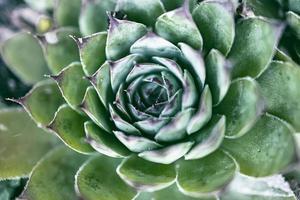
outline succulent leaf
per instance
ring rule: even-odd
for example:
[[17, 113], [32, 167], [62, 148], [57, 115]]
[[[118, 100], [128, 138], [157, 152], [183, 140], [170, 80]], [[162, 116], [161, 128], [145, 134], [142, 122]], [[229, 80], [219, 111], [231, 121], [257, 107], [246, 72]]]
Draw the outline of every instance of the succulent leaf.
[[275, 27], [269, 22], [264, 19], [257, 17], [248, 17], [250, 18], [243, 19], [236, 24], [236, 36], [232, 47], [228, 57], [233, 65], [232, 75], [234, 78], [248, 76], [255, 77], [262, 73], [268, 65], [275, 51], [275, 47], [279, 38], [278, 35], [280, 32], [281, 27]]
[[[43, 55], [43, 51], [38, 41], [32, 34], [26, 33], [19, 33], [4, 42], [1, 46], [1, 55], [4, 60], [13, 72], [23, 81], [27, 84], [33, 84], [45, 78], [43, 76], [49, 72], [47, 66], [46, 62]], [[35, 59], [31, 59], [33, 54]]]
[[115, 9], [116, 4], [117, 0], [104, 0], [106, 1], [98, 0], [82, 0], [82, 5], [79, 20], [79, 29], [83, 36], [87, 36], [97, 32], [106, 31], [108, 27], [108, 19], [107, 12], [114, 11]]
[[47, 126], [47, 128], [57, 134], [58, 137], [68, 146], [74, 150], [80, 153], [87, 154], [94, 152], [92, 147], [85, 141], [84, 126], [84, 122], [86, 121], [86, 117], [82, 116], [65, 104], [63, 104], [63, 105], [59, 107], [52, 122]]
[[71, 199], [76, 199], [76, 194], [74, 188], [74, 176], [80, 165], [88, 158], [85, 156], [77, 153], [71, 150], [66, 147], [57, 147], [48, 153], [36, 166], [32, 172], [29, 180], [21, 198], [27, 199], [38, 200], [50, 200], [54, 198], [58, 200]]
[[267, 69], [257, 80], [261, 88], [262, 93], [264, 98], [266, 102], [268, 112], [277, 116], [283, 119], [292, 124], [293, 127], [298, 131], [300, 130], [300, 126], [299, 119], [300, 115], [299, 113], [300, 105], [298, 100], [300, 97], [299, 87], [300, 83], [300, 69], [292, 64], [285, 62], [272, 62]]
[[80, 59], [78, 51], [76, 44], [69, 35], [76, 36], [80, 35], [79, 34], [77, 30], [73, 28], [62, 28], [49, 32], [48, 32], [44, 35], [40, 37], [41, 42], [42, 42], [44, 49], [44, 54], [49, 68], [52, 73], [55, 74], [59, 73], [60, 71], [71, 63], [75, 61], [80, 61]]
[[234, 25], [235, 27], [233, 13], [234, 7], [231, 0], [226, 0], [224, 1], [204, 1], [199, 4], [194, 10], [192, 14], [195, 22], [200, 31], [203, 38], [204, 51], [208, 52], [212, 49], [218, 49], [222, 54], [227, 55], [232, 46], [235, 34]]
[[54, 82], [50, 80], [46, 80], [38, 83], [31, 89], [27, 95], [23, 97], [18, 100], [14, 100], [18, 103], [21, 104], [34, 120], [39, 126], [45, 126], [47, 125], [53, 120], [55, 113], [60, 106], [64, 103], [64, 100], [55, 82]]
[[105, 32], [100, 32], [85, 37], [79, 38], [74, 38], [78, 46], [80, 54], [80, 58], [83, 68], [84, 71], [87, 76], [90, 76], [94, 74], [98, 69], [105, 61], [106, 60], [105, 51], [107, 37], [107, 33]]
[[75, 186], [81, 197], [87, 200], [94, 200], [101, 199], [112, 200], [116, 199], [129, 200], [133, 199], [138, 193], [131, 187], [124, 183], [115, 171], [117, 167], [121, 160], [102, 156], [98, 156], [91, 159], [82, 166], [77, 173], [76, 178]]
[[74, 0], [70, 1], [66, 0], [58, 0], [55, 5], [56, 7], [54, 10], [54, 16], [56, 21], [59, 26], [69, 26], [78, 27], [79, 13], [80, 13], [81, 5], [81, 0]]
[[119, 175], [125, 182], [139, 190], [148, 191], [152, 191], [159, 190], [166, 187], [170, 186], [175, 180], [176, 176], [175, 166], [173, 164], [167, 165], [150, 162], [136, 156], [131, 156], [123, 161], [118, 167], [117, 172]]
[[97, 151], [105, 155], [112, 157], [120, 158], [128, 156], [130, 152], [127, 148], [123, 146], [121, 142], [114, 137], [109, 133], [105, 131], [100, 128], [95, 124], [93, 122], [87, 121], [89, 122], [85, 122], [84, 126], [86, 135], [87, 137], [87, 142]]
[[187, 160], [192, 160], [202, 158], [210, 154], [218, 149], [223, 141], [225, 135], [225, 131], [226, 123], [225, 116], [221, 116], [215, 115], [205, 127], [201, 130], [195, 133], [194, 133], [192, 137], [195, 142], [194, 146], [191, 149], [185, 156], [186, 161]]
[[86, 79], [84, 79], [84, 74], [81, 63], [79, 62], [73, 62], [62, 70], [57, 76], [52, 76], [52, 78], [56, 81], [65, 100], [73, 109], [77, 109], [83, 100], [86, 90], [90, 82]]
[[193, 19], [189, 10], [188, 5], [183, 4], [183, 7], [181, 7], [175, 10], [171, 11], [168, 12], [160, 16], [157, 20], [155, 25], [155, 29], [158, 35], [166, 39], [174, 44], [178, 44], [179, 42], [183, 42], [187, 44], [196, 49], [202, 49], [203, 41], [202, 42], [202, 37]]
[[117, 4], [116, 10], [120, 12], [124, 12], [129, 20], [139, 22], [144, 24], [148, 26], [152, 26], [155, 24], [157, 17], [158, 17], [165, 12], [164, 6], [163, 5], [160, 0], [144, 0], [142, 4], [139, 0], [119, 0]]
[[108, 113], [104, 106], [100, 100], [95, 89], [91, 86], [87, 88], [84, 99], [81, 105], [81, 110], [82, 108], [83, 112], [87, 114], [90, 118], [95, 123], [100, 127], [106, 131], [110, 133], [111, 133], [111, 130], [112, 124], [110, 121]]
[[224, 99], [218, 106], [215, 112], [226, 116], [226, 130], [225, 135], [229, 138], [234, 138], [239, 137], [243, 135], [252, 128], [252, 127], [259, 118], [263, 112], [265, 107], [261, 91], [256, 81], [251, 78], [247, 77], [245, 78], [237, 79], [231, 83], [230, 87]]
[[239, 164], [241, 173], [251, 176], [265, 176], [270, 175], [281, 170], [285, 167], [295, 159], [295, 145], [293, 137], [294, 130], [285, 122], [269, 114], [265, 114], [260, 118], [254, 126], [248, 133], [241, 137], [236, 139], [226, 139], [223, 144], [223, 148], [227, 150], [236, 160]]
[[195, 160], [186, 161], [182, 161], [179, 163], [177, 185], [183, 192], [197, 197], [206, 196], [203, 194], [215, 191], [225, 185], [232, 180], [235, 174], [237, 167], [233, 159], [224, 152], [219, 150], [203, 158]]
[[[56, 138], [36, 126], [34, 123], [26, 113], [26, 112], [18, 108], [8, 108], [0, 110], [0, 145], [2, 150], [0, 152], [0, 180], [10, 179], [14, 179], [18, 177], [27, 177], [30, 173], [32, 169], [41, 158], [52, 148], [57, 144]], [[28, 154], [30, 151], [30, 155]]]

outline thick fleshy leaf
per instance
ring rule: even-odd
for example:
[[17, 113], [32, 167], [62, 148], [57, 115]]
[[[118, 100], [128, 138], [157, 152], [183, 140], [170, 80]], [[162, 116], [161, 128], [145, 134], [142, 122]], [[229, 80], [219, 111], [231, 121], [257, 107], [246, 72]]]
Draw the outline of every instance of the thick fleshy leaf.
[[161, 64], [168, 68], [171, 73], [183, 83], [185, 82], [184, 79], [183, 72], [179, 65], [173, 60], [162, 57], [153, 57], [153, 60], [159, 63], [160, 64]]
[[188, 160], [197, 159], [202, 158], [210, 154], [219, 148], [224, 138], [225, 133], [225, 129], [226, 123], [225, 116], [221, 116], [215, 115], [214, 116], [208, 124], [201, 130], [193, 134], [192, 141], [196, 141], [194, 145], [189, 152], [185, 155], [185, 159]]
[[90, 160], [82, 167], [80, 169], [77, 173], [75, 181], [76, 181], [75, 186], [83, 199], [90, 200], [100, 200], [98, 199], [113, 200], [120, 199], [125, 200], [129, 200], [133, 199], [137, 192], [131, 187], [124, 183], [121, 179], [117, 174], [115, 170], [120, 162], [120, 159], [115, 159], [103, 156], [99, 156]]
[[51, 124], [46, 127], [50, 129], [48, 130], [54, 131], [59, 138], [68, 146], [76, 151], [80, 153], [87, 154], [94, 152], [92, 148], [85, 140], [84, 122], [86, 121], [86, 118], [79, 114], [75, 111], [71, 109], [68, 105], [65, 104], [60, 107], [59, 108], [55, 115], [55, 117]]
[[85, 127], [85, 131], [87, 138], [88, 143], [97, 151], [105, 155], [112, 157], [120, 158], [121, 157], [125, 157], [129, 155], [130, 151], [125, 147], [124, 147], [122, 143], [118, 140], [111, 134], [101, 129], [95, 124], [94, 123], [89, 121], [90, 122], [85, 122], [84, 127]]
[[265, 72], [260, 76], [257, 80], [262, 90], [262, 93], [266, 101], [267, 107], [268, 112], [277, 116], [291, 123], [296, 130], [300, 132], [300, 103], [299, 101], [300, 97], [300, 93], [299, 89], [300, 85], [300, 68], [291, 64], [287, 62], [272, 62]]
[[111, 105], [109, 105], [109, 110], [111, 118], [113, 122], [117, 128], [118, 129], [125, 132], [126, 134], [137, 135], [137, 136], [141, 135], [141, 132], [129, 122], [128, 122], [119, 115], [115, 108]]
[[127, 76], [130, 72], [138, 60], [141, 58], [140, 55], [136, 54], [131, 54], [119, 60], [114, 62], [110, 62], [110, 70], [111, 84], [113, 91], [113, 92], [117, 92], [118, 89], [121, 84], [125, 81]]
[[0, 110], [0, 144], [1, 148], [0, 155], [0, 180], [6, 179], [10, 179], [18, 177], [23, 177], [28, 176], [32, 169], [35, 165], [50, 149], [54, 147], [57, 141], [56, 138], [36, 126], [36, 125], [30, 118], [26, 112], [20, 109], [16, 108], [9, 108]]
[[75, 109], [80, 105], [83, 100], [85, 93], [86, 90], [90, 82], [86, 79], [84, 79], [84, 74], [81, 63], [79, 62], [73, 62], [65, 68], [56, 76], [51, 76], [57, 83], [63, 96], [66, 101], [71, 107]]
[[97, 125], [108, 132], [111, 132], [112, 123], [110, 122], [108, 112], [105, 107], [104, 107], [97, 94], [97, 93], [94, 88], [90, 87], [88, 87], [87, 91], [86, 91], [84, 99], [80, 107]]
[[202, 198], [197, 197], [193, 197], [185, 195], [179, 191], [178, 186], [177, 188], [176, 184], [174, 184], [169, 187], [161, 190], [149, 193], [145, 192], [140, 193], [135, 200], [165, 200], [169, 199], [176, 200], [217, 200], [217, 197], [213, 195], [209, 197], [200, 197]]
[[79, 24], [80, 32], [85, 36], [102, 31], [106, 31], [108, 27], [108, 21], [107, 12], [115, 10], [116, 0], [82, 0], [83, 1], [79, 20]]
[[225, 140], [222, 146], [236, 159], [239, 164], [241, 173], [249, 175], [254, 176], [265, 176], [277, 173], [281, 170], [285, 168], [288, 164], [292, 162], [295, 157], [295, 145], [293, 135], [294, 131], [287, 123], [272, 115], [266, 114], [261, 117], [261, 118], [249, 132], [245, 135], [237, 139], [225, 139]]
[[37, 10], [44, 11], [49, 10], [47, 9], [52, 9], [54, 5], [54, 4], [53, 0], [38, 0], [40, 1], [32, 0], [24, 0], [26, 3], [27, 4], [33, 8]]
[[46, 80], [35, 85], [27, 95], [18, 100], [16, 100], [16, 102], [21, 104], [34, 120], [39, 126], [45, 126], [49, 124], [53, 119], [56, 111], [57, 111], [58, 107], [62, 105], [64, 102], [64, 100], [59, 89], [56, 84], [56, 83], [51, 80]]
[[179, 48], [163, 38], [158, 36], [154, 33], [152, 31], [145, 35], [145, 36], [138, 40], [132, 45], [130, 49], [130, 53], [135, 53], [150, 57], [155, 56], [159, 56], [163, 57], [172, 58], [179, 56], [181, 53]]
[[136, 21], [144, 24], [148, 26], [152, 26], [155, 24], [157, 17], [158, 17], [165, 12], [163, 4], [158, 0], [144, 0], [142, 4], [139, 0], [119, 0], [116, 9], [117, 11], [124, 12], [129, 20], [134, 21]]
[[157, 34], [166, 39], [174, 44], [178, 44], [179, 42], [183, 42], [187, 44], [196, 49], [201, 49], [203, 44], [202, 37], [195, 23], [194, 22], [189, 10], [188, 1], [185, 1], [188, 3], [186, 3], [181, 7], [175, 10], [170, 11], [160, 16], [157, 20], [155, 26], [155, 30]]
[[149, 118], [148, 116], [148, 119], [142, 120], [134, 123], [134, 125], [140, 129], [144, 134], [148, 134], [150, 136], [154, 136], [159, 130], [160, 129], [170, 121], [170, 119], [168, 118]]
[[176, 176], [175, 166], [171, 164], [169, 165], [160, 164], [147, 161], [134, 155], [133, 155], [122, 162], [119, 166], [117, 170], [118, 175], [127, 183], [133, 187], [139, 190], [146, 191], [152, 191], [159, 190], [166, 187], [170, 186], [175, 180]]
[[238, 77], [248, 76], [255, 77], [259, 75], [263, 70], [265, 70], [275, 52], [275, 48], [280, 34], [281, 28], [271, 24], [264, 19], [257, 17], [251, 17], [241, 20], [236, 26], [236, 36], [231, 50], [228, 56], [229, 60], [232, 62], [233, 66], [232, 76], [235, 78]]
[[[4, 42], [1, 46], [1, 55], [4, 60], [9, 68], [13, 72], [23, 81], [28, 84], [32, 84], [37, 82], [43, 79], [43, 75], [48, 73], [47, 64], [44, 58], [43, 51], [37, 39], [32, 35], [28, 33], [19, 33]], [[35, 55], [33, 60], [32, 55]]]
[[251, 129], [251, 128], [259, 118], [263, 111], [265, 106], [260, 89], [256, 81], [249, 77], [234, 80], [231, 84], [229, 89], [224, 99], [216, 108], [215, 112], [226, 116], [226, 137], [231, 138], [236, 138], [241, 136]]
[[206, 78], [206, 71], [204, 62], [201, 54], [197, 51], [192, 48], [188, 45], [184, 43], [180, 43], [178, 44], [184, 56], [184, 57], [191, 67], [192, 72], [195, 74], [198, 85], [198, 88], [203, 88]]
[[45, 156], [37, 165], [32, 172], [29, 180], [21, 198], [21, 199], [44, 200], [49, 200], [54, 199], [59, 200], [72, 199], [76, 199], [76, 194], [74, 188], [74, 176], [80, 165], [88, 158], [85, 156], [77, 153], [71, 150], [66, 147], [62, 146], [54, 149]]
[[203, 90], [200, 98], [199, 105], [196, 112], [192, 117], [189, 122], [187, 128], [187, 133], [190, 134], [194, 133], [202, 128], [210, 119], [212, 115], [212, 97], [211, 92], [208, 86], [206, 86]]
[[199, 97], [199, 91], [194, 80], [192, 75], [189, 71], [185, 69], [184, 72], [184, 78], [182, 100], [182, 109], [186, 109], [188, 108], [195, 107], [195, 105]]
[[[161, 0], [164, 6], [167, 11], [173, 10], [182, 6], [185, 0]], [[189, 1], [189, 5], [191, 12], [197, 4], [197, 0], [187, 0]]]
[[75, 42], [74, 42], [70, 36], [70, 35], [74, 36], [78, 36], [79, 34], [77, 30], [73, 28], [62, 28], [51, 32], [48, 32], [40, 38], [41, 41], [44, 47], [44, 53], [48, 66], [52, 73], [56, 74], [60, 72], [60, 71], [71, 63], [75, 61], [79, 61], [80, 59], [78, 49]]
[[280, 7], [279, 3], [277, 3], [281, 0], [274, 1], [270, 0], [264, 1], [266, 0], [247, 0], [245, 3], [246, 9], [250, 10], [250, 12], [252, 12], [257, 16], [264, 16], [270, 18], [277, 18], [277, 19], [282, 17], [282, 10]]
[[54, 11], [54, 16], [58, 26], [69, 26], [78, 27], [78, 23], [81, 5], [81, 0], [71, 0], [73, 1], [65, 0], [58, 0], [56, 3]]
[[155, 64], [150, 63], [146, 63], [144, 64], [136, 64], [129, 74], [128, 75], [126, 79], [126, 82], [129, 82], [138, 77], [144, 75], [154, 73], [160, 72], [165, 70], [168, 69], [163, 66]]
[[226, 94], [229, 88], [231, 80], [230, 71], [230, 66], [228, 62], [226, 62], [225, 58], [218, 50], [212, 49], [207, 56], [205, 61], [206, 61], [207, 80], [207, 84], [208, 84], [211, 90], [213, 103], [215, 105], [222, 101]]
[[155, 137], [155, 140], [159, 142], [170, 142], [182, 139], [187, 135], [187, 131], [186, 130], [188, 125], [195, 110], [196, 109], [190, 108], [185, 110], [184, 110], [176, 115], [170, 122], [159, 130]]
[[300, 13], [300, 1], [298, 0], [288, 0], [288, 4], [287, 2], [289, 9], [290, 10], [291, 10], [295, 12]]
[[300, 16], [293, 12], [289, 11], [288, 13], [287, 11], [287, 21], [289, 25], [293, 30], [296, 34], [296, 36], [299, 40], [300, 38]]
[[233, 159], [224, 152], [219, 150], [203, 158], [197, 160], [185, 161], [181, 161], [179, 164], [178, 173], [177, 184], [181, 191], [187, 194], [194, 196], [203, 196], [203, 194], [215, 191], [219, 189], [231, 181], [234, 176], [236, 172], [237, 167]]
[[89, 76], [94, 74], [98, 69], [105, 61], [106, 60], [105, 51], [106, 44], [107, 34], [106, 32], [100, 32], [81, 38], [74, 38], [78, 46], [80, 54], [80, 58], [85, 74]]
[[100, 99], [105, 107], [108, 108], [108, 104], [113, 101], [113, 94], [111, 84], [111, 83], [110, 64], [107, 62], [105, 62], [90, 79], [90, 81], [96, 90], [100, 98]]
[[138, 154], [138, 156], [149, 161], [159, 163], [166, 164], [170, 164], [174, 162], [186, 154], [190, 149], [194, 143], [195, 142], [182, 142], [184, 143], [180, 143], [169, 146], [156, 150], [145, 151], [141, 153]]
[[106, 55], [107, 59], [112, 60], [117, 60], [129, 54], [130, 48], [134, 42], [141, 38], [143, 36], [147, 33], [147, 29], [145, 25], [138, 23], [130, 21], [117, 19], [110, 15], [110, 25], [109, 25], [107, 41], [106, 48]]
[[136, 153], [142, 152], [147, 150], [151, 150], [156, 149], [162, 147], [161, 145], [149, 139], [142, 136], [128, 135], [125, 134], [125, 133], [118, 131], [114, 131], [115, 136], [129, 149], [133, 152], [138, 152]]
[[217, 49], [225, 55], [228, 53], [233, 43], [234, 38], [235, 34], [235, 24], [233, 15], [234, 13], [234, 7], [231, 0], [224, 1], [206, 1], [202, 2], [197, 6], [193, 12], [193, 18], [195, 22], [199, 29], [204, 41], [204, 48], [207, 53], [212, 49]]
[[231, 200], [235, 199], [242, 200], [255, 200], [253, 199], [261, 200], [259, 199], [266, 200], [295, 200], [297, 199], [295, 195], [288, 184], [281, 175], [277, 175], [269, 177], [261, 178], [256, 178], [239, 174], [238, 173], [233, 180], [225, 189], [224, 193], [221, 194], [221, 200]]

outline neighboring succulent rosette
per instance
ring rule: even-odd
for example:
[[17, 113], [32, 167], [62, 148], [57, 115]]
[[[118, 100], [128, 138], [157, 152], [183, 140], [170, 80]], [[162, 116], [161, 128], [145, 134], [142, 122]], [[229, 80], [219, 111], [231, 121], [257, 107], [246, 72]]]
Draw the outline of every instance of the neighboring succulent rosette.
[[[79, 19], [80, 34], [76, 28], [65, 27], [36, 36], [25, 33], [20, 34], [7, 41], [2, 48], [2, 56], [22, 78], [30, 83], [39, 81], [48, 69], [40, 66], [48, 66], [52, 74], [49, 79], [37, 83], [27, 95], [14, 101], [21, 104], [39, 126], [52, 132], [75, 152], [62, 147], [55, 148], [37, 164], [32, 172], [23, 197], [30, 199], [74, 199], [76, 194], [84, 199], [231, 199], [239, 199], [264, 196], [260, 189], [268, 190], [270, 198], [281, 197], [287, 199], [296, 199], [287, 185], [268, 185], [271, 181], [285, 182], [279, 175], [273, 178], [254, 178], [277, 174], [298, 161], [294, 134], [300, 130], [300, 91], [300, 69], [294, 63], [272, 60], [283, 28], [279, 23], [263, 17], [251, 16], [235, 19], [237, 2], [228, 0], [202, 1], [185, 1], [177, 6], [166, 0], [120, 0], [115, 3], [107, 1], [107, 14], [109, 21], [108, 30], [84, 36], [96, 26], [83, 21], [91, 15]], [[31, 59], [21, 58], [14, 53], [19, 47], [22, 52], [22, 43], [31, 43]], [[62, 15], [56, 10], [56, 22], [70, 22], [66, 16]], [[84, 1], [81, 16], [87, 9], [97, 1]], [[250, 190], [237, 190], [234, 185], [239, 185]], [[75, 173], [75, 194], [72, 180]], [[64, 13], [63, 7], [56, 8]], [[257, 183], [261, 189], [254, 188]]]

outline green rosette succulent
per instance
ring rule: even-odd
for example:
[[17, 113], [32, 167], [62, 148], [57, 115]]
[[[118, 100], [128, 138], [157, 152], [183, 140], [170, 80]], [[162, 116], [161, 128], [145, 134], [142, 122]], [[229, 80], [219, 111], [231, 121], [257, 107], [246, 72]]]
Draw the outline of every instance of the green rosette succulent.
[[[185, 1], [152, 0], [84, 1], [68, 1], [60, 0], [54, 8], [54, 22], [60, 28], [36, 35], [20, 33], [5, 42], [2, 47], [2, 55], [13, 71], [29, 84], [38, 82], [25, 97], [12, 100], [22, 105], [39, 127], [59, 137], [67, 147], [60, 146], [53, 148], [57, 142], [51, 136], [51, 143], [45, 143], [50, 134], [42, 134], [31, 142], [28, 138], [15, 155], [33, 158], [24, 170], [22, 166], [13, 174], [7, 167], [0, 177], [23, 176], [30, 172], [29, 180], [21, 198], [28, 199], [88, 199], [92, 200], [129, 199], [145, 200], [150, 199], [226, 199], [230, 200], [257, 199], [297, 199], [279, 174], [298, 162], [296, 136], [300, 129], [300, 69], [296, 63], [279, 60], [274, 56], [282, 31], [282, 25], [268, 18], [253, 15], [240, 17], [236, 12], [238, 2], [229, 0]], [[17, 122], [18, 126], [14, 127], [13, 118], [18, 117], [29, 123], [30, 119], [19, 110], [0, 112], [0, 116], [8, 125], [8, 129], [22, 130], [22, 120]], [[4, 145], [17, 144], [11, 137], [3, 138]], [[39, 156], [49, 149], [52, 150], [35, 165]], [[42, 74], [48, 74], [52, 73], [46, 81]]]

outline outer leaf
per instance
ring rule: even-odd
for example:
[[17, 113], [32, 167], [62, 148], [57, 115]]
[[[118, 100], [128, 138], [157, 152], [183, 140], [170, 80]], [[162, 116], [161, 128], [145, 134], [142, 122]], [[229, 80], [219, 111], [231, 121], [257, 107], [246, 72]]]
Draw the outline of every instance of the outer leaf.
[[79, 25], [81, 33], [85, 36], [102, 31], [106, 31], [108, 27], [108, 21], [107, 12], [115, 10], [116, 0], [82, 0], [83, 2], [79, 20]]
[[191, 149], [185, 156], [185, 160], [189, 160], [202, 158], [208, 155], [218, 149], [224, 139], [226, 123], [225, 116], [222, 116], [214, 115], [210, 122], [201, 130], [197, 132], [191, 137], [194, 142], [195, 140], [195, 144]]
[[54, 16], [58, 25], [63, 27], [64, 26], [72, 26], [77, 27], [78, 25], [79, 16], [81, 5], [81, 0], [71, 0], [73, 1], [65, 0], [60, 0], [56, 2], [56, 7], [54, 10]]
[[177, 184], [181, 191], [190, 195], [197, 196], [203, 196], [203, 194], [215, 191], [223, 186], [233, 179], [236, 171], [237, 167], [233, 159], [223, 152], [219, 150], [201, 159], [189, 161], [182, 161], [179, 163]]
[[300, 101], [299, 103], [300, 95], [300, 89], [299, 91], [300, 83], [300, 68], [291, 64], [287, 62], [273, 62], [261, 76], [257, 80], [261, 87], [263, 96], [266, 100], [267, 107], [267, 111], [291, 123], [296, 130], [300, 132]]
[[223, 144], [223, 147], [236, 159], [239, 164], [241, 173], [249, 175], [254, 176], [265, 176], [277, 173], [291, 163], [295, 157], [295, 147], [293, 135], [293, 131], [287, 123], [273, 116], [267, 114], [262, 116], [261, 118], [249, 132], [245, 135], [237, 139], [226, 139]]
[[116, 138], [111, 134], [108, 133], [101, 129], [96, 125], [92, 122], [88, 121], [89, 122], [85, 122], [84, 126], [87, 139], [88, 143], [97, 151], [105, 155], [112, 157], [120, 158], [121, 157], [125, 157], [129, 155], [130, 151]]
[[84, 123], [86, 120], [86, 118], [82, 116], [73, 110], [68, 106], [64, 103], [58, 110], [55, 115], [55, 117], [51, 123], [51, 124], [46, 127], [53, 131], [54, 131], [61, 140], [68, 146], [76, 151], [80, 153], [87, 154], [93, 152], [93, 151], [92, 147], [88, 144], [87, 144], [85, 140]]
[[146, 191], [150, 191], [159, 190], [163, 188], [167, 187], [172, 184], [175, 180], [176, 176], [175, 167], [174, 165], [166, 165], [150, 162], [140, 158], [136, 156], [131, 156], [120, 164], [117, 170], [118, 175], [127, 183], [133, 187], [139, 190]]
[[212, 49], [209, 53], [206, 58], [207, 83], [209, 86], [211, 90], [213, 103], [215, 105], [221, 102], [225, 96], [229, 88], [231, 82], [230, 69], [229, 63], [225, 60], [225, 58], [218, 50]]
[[82, 198], [88, 200], [100, 200], [98, 199], [113, 200], [120, 199], [125, 200], [129, 200], [133, 199], [137, 192], [132, 188], [124, 183], [120, 178], [115, 171], [116, 167], [120, 162], [120, 160], [106, 157], [102, 156], [103, 157], [96, 157], [88, 161], [85, 165], [81, 167], [76, 176], [76, 181], [75, 185]]
[[259, 199], [268, 200], [296, 200], [296, 198], [288, 184], [281, 175], [277, 175], [269, 177], [263, 178], [255, 178], [239, 174], [238, 174], [228, 186], [225, 190], [225, 192], [221, 194], [221, 200], [231, 200], [235, 199], [242, 200], [261, 200]]
[[101, 32], [81, 38], [74, 38], [79, 48], [80, 54], [80, 58], [85, 74], [89, 76], [95, 73], [100, 66], [104, 63], [106, 59], [105, 52], [107, 33], [105, 32]]
[[201, 3], [194, 9], [193, 14], [193, 18], [199, 29], [204, 41], [204, 48], [208, 53], [212, 48], [217, 49], [225, 55], [228, 53], [233, 43], [235, 32], [234, 28], [235, 24], [233, 16], [234, 10], [233, 4], [232, 4], [231, 0], [225, 1], [205, 1]]
[[127, 16], [129, 20], [134, 21], [136, 21], [144, 24], [148, 26], [151, 26], [155, 24], [157, 17], [158, 17], [165, 12], [164, 7], [160, 0], [144, 0], [142, 4], [139, 0], [119, 0], [116, 9], [118, 11], [124, 12]]
[[21, 198], [35, 200], [50, 200], [54, 199], [59, 200], [76, 199], [76, 194], [74, 188], [74, 176], [76, 172], [80, 166], [84, 161], [86, 157], [75, 152], [71, 150], [66, 147], [58, 147], [52, 151], [38, 163], [38, 164], [34, 169], [27, 184], [25, 191]]
[[69, 105], [74, 109], [75, 109], [80, 105], [83, 100], [86, 90], [90, 82], [86, 79], [84, 79], [84, 73], [81, 64], [78, 62], [74, 62], [69, 65], [65, 68], [56, 76], [51, 76], [57, 83], [64, 98]]
[[147, 30], [146, 26], [142, 24], [130, 21], [124, 20], [119, 20], [115, 18], [112, 16], [110, 16], [110, 23], [108, 33], [106, 48], [106, 55], [107, 59], [112, 60], [116, 60], [120, 59], [125, 56], [128, 55], [130, 48], [131, 47], [133, 43], [146, 34]]
[[155, 29], [157, 33], [157, 34], [171, 42], [175, 44], [178, 44], [179, 42], [183, 42], [187, 44], [196, 49], [201, 49], [202, 47], [202, 43], [203, 43], [201, 35], [196, 25], [193, 20], [191, 15], [189, 11], [188, 5], [185, 3], [186, 4], [182, 7], [172, 11], [170, 11], [160, 16], [157, 20], [155, 25]]
[[56, 144], [57, 140], [46, 132], [41, 129], [37, 128], [36, 125], [30, 118], [25, 111], [15, 108], [8, 109], [4, 109], [0, 110], [0, 155], [0, 180], [6, 179], [10, 179], [18, 177], [23, 177], [28, 176], [34, 166], [39, 160], [42, 157]]
[[70, 35], [77, 36], [79, 34], [77, 30], [72, 28], [63, 28], [50, 32], [46, 33], [45, 35], [41, 37], [41, 41], [42, 41], [44, 48], [44, 54], [49, 67], [52, 73], [56, 74], [60, 72], [63, 68], [67, 66], [71, 63], [75, 61], [79, 61], [80, 60], [78, 50], [75, 42], [71, 39]]
[[110, 121], [109, 115], [108, 112], [100, 100], [98, 95], [94, 88], [90, 87], [88, 87], [88, 88], [85, 95], [84, 100], [81, 105], [81, 109], [100, 127], [108, 132], [112, 133], [111, 132], [112, 124]]
[[[32, 34], [26, 33], [19, 33], [4, 42], [1, 46], [1, 55], [7, 64], [10, 69], [18, 76], [19, 76], [21, 80], [28, 84], [32, 84], [37, 82], [43, 79], [43, 75], [48, 73], [47, 65], [43, 55], [42, 49], [38, 41]], [[33, 60], [32, 55], [35, 55]]]
[[264, 108], [264, 104], [261, 92], [256, 81], [248, 77], [249, 78], [245, 78], [237, 79], [233, 81], [224, 99], [218, 106], [215, 111], [216, 113], [226, 115], [226, 130], [225, 135], [229, 138], [234, 138], [239, 137], [246, 133], [255, 123], [258, 119], [262, 113]]
[[29, 93], [25, 96], [18, 100], [16, 100], [16, 102], [21, 104], [39, 126], [45, 126], [47, 125], [53, 120], [55, 112], [57, 111], [58, 107], [64, 103], [64, 99], [63, 99], [59, 90], [55, 82], [47, 80], [39, 83], [35, 85]]
[[228, 56], [230, 60], [234, 66], [232, 73], [233, 78], [247, 76], [256, 77], [266, 68], [272, 57], [274, 53], [278, 38], [278, 33], [281, 28], [275, 28], [268, 22], [261, 18], [254, 17], [241, 20], [236, 26], [236, 36], [231, 50]]

